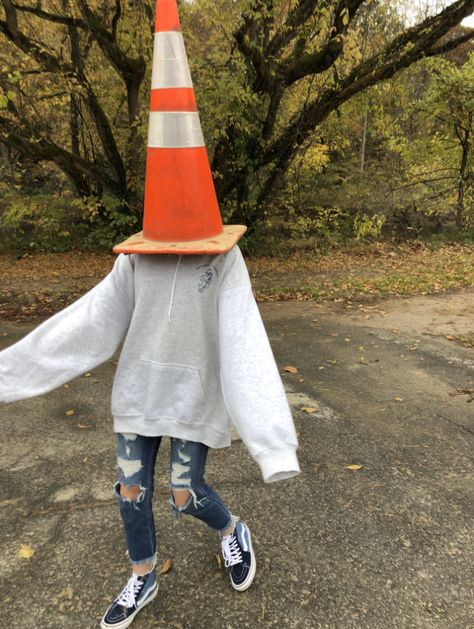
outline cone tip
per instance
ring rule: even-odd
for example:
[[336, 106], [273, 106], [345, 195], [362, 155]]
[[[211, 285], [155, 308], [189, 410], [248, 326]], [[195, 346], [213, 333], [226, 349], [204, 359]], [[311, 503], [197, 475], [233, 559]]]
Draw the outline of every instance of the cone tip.
[[177, 31], [181, 31], [181, 28], [176, 0], [157, 0], [155, 24], [155, 32]]

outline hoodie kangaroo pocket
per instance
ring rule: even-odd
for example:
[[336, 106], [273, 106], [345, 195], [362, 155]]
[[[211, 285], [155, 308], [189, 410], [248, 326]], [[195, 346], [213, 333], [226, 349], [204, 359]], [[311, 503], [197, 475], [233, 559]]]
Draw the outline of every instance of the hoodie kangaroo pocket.
[[112, 393], [112, 412], [114, 416], [131, 416], [144, 415], [145, 411], [146, 395], [148, 387], [148, 381], [150, 373], [149, 364], [143, 361], [137, 361], [125, 370], [119, 365], [114, 381]]
[[149, 368], [149, 375], [147, 381], [145, 408], [145, 419], [151, 421], [155, 419], [173, 419], [190, 424], [202, 416], [205, 402], [205, 396], [199, 369], [191, 367], [172, 364], [157, 363], [150, 361], [145, 361]]

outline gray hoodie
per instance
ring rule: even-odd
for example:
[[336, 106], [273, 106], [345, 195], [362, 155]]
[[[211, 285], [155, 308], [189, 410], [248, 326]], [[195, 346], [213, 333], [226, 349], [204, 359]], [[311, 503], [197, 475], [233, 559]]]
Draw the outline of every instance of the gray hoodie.
[[76, 302], [42, 324], [18, 343], [0, 353], [0, 402], [10, 402], [44, 393], [92, 369], [112, 356], [124, 339], [113, 387], [112, 404], [115, 431], [153, 436], [164, 435], [204, 443], [213, 448], [229, 446], [232, 422], [260, 468], [267, 483], [300, 473], [296, 455], [297, 441], [293, 422], [279, 374], [251, 289], [248, 273], [240, 249], [236, 245], [230, 252], [219, 255], [119, 255], [109, 276]]

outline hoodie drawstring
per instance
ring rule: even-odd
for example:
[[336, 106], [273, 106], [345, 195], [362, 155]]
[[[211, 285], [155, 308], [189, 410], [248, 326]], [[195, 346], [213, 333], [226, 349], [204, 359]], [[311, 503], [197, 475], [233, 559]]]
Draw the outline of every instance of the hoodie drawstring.
[[182, 256], [180, 254], [176, 267], [173, 282], [171, 295], [168, 313], [168, 321], [170, 324], [171, 320], [171, 315], [174, 299], [175, 289], [178, 271]]

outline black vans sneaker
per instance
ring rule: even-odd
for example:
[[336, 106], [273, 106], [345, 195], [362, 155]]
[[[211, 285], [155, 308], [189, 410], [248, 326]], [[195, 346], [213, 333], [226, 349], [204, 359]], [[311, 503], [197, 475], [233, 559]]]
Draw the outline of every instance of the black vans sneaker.
[[241, 521], [237, 521], [235, 527], [234, 533], [222, 539], [222, 553], [224, 558], [225, 566], [230, 568], [230, 578], [232, 586], [239, 591], [244, 591], [250, 586], [254, 578], [256, 570], [256, 563], [252, 545], [250, 532], [248, 526]]
[[141, 576], [135, 574], [134, 573], [121, 593], [110, 606], [102, 619], [101, 624], [102, 628], [124, 629], [132, 623], [135, 617], [143, 607], [152, 601], [157, 596], [158, 588], [155, 569], [151, 573]]

